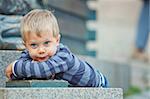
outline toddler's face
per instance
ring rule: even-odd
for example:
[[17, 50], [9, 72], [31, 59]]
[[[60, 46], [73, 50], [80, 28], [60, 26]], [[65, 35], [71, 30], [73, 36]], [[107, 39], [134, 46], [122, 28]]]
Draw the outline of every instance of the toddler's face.
[[47, 59], [55, 54], [57, 50], [57, 46], [59, 45], [59, 37], [53, 37], [53, 34], [51, 33], [43, 33], [39, 35], [41, 36], [38, 36], [34, 33], [32, 33], [27, 36], [26, 37], [25, 45], [27, 49], [29, 52], [31, 58], [35, 61], [37, 61], [42, 62], [47, 60]]

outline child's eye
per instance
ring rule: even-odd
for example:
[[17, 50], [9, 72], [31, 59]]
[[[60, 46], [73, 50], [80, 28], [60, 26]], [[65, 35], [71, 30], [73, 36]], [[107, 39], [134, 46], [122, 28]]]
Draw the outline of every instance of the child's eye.
[[38, 45], [36, 44], [31, 44], [30, 46], [35, 49], [35, 47], [36, 49]]
[[51, 41], [47, 41], [43, 43], [45, 44], [43, 45], [48, 45], [50, 42]]

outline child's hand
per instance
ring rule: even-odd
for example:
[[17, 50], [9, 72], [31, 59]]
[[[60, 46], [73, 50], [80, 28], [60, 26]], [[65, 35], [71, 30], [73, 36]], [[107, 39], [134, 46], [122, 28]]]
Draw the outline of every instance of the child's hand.
[[13, 72], [12, 71], [12, 67], [13, 63], [9, 64], [11, 65], [8, 65], [5, 71], [5, 74], [8, 79], [11, 79], [11, 76]]
[[52, 74], [50, 78], [50, 79], [54, 80], [55, 78], [55, 74]]

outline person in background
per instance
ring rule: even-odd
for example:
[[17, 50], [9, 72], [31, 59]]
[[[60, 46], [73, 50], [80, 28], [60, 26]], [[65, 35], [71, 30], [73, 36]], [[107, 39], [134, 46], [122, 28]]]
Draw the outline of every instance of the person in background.
[[149, 0], [142, 0], [143, 2], [143, 7], [142, 7], [140, 15], [137, 29], [137, 33], [135, 45], [135, 49], [133, 54], [133, 58], [141, 60], [147, 62], [148, 60], [148, 54], [146, 52], [146, 47], [148, 42], [149, 36], [149, 31], [150, 33], [149, 28], [150, 30], [149, 21], [150, 23], [149, 19], [150, 19], [149, 15], [150, 17], [149, 12]]

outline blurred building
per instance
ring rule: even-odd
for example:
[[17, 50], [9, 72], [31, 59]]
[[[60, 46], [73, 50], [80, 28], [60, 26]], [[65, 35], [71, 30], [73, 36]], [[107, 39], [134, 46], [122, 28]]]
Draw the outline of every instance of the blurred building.
[[[111, 82], [112, 86], [126, 88], [126, 86], [136, 86], [136, 87], [141, 89], [148, 88], [150, 87], [150, 75], [149, 71], [150, 71], [149, 63], [145, 63], [141, 61], [137, 60], [135, 60], [131, 58], [133, 50], [135, 46], [135, 41], [137, 29], [137, 25], [142, 5], [142, 0], [88, 0], [87, 4], [90, 10], [92, 10], [94, 14], [95, 12], [95, 16], [94, 20], [91, 20], [87, 21], [87, 28], [92, 31], [90, 35], [94, 36], [95, 34], [96, 39], [92, 41], [88, 41], [87, 46], [88, 50], [94, 50], [97, 59], [98, 59], [105, 62], [106, 63], [110, 63], [105, 66], [107, 73], [106, 71], [107, 76]], [[148, 44], [147, 50], [150, 55], [150, 43], [148, 43]], [[118, 66], [117, 68], [117, 64], [119, 64]], [[127, 68], [123, 67], [128, 67], [128, 70]], [[100, 64], [103, 62], [98, 63]], [[101, 70], [104, 71], [106, 70]]]
[[95, 50], [97, 58], [105, 60], [118, 61], [126, 61], [130, 58], [132, 51], [134, 47], [135, 37], [136, 33], [136, 29], [139, 16], [142, 4], [142, 0], [88, 0], [88, 2], [87, 3], [90, 10], [93, 10], [93, 14], [94, 12], [96, 16], [96, 19], [91, 21], [88, 21], [87, 24], [87, 28], [93, 31], [94, 31], [92, 35], [95, 35], [96, 39], [93, 41], [88, 41], [88, 42], [87, 46], [88, 50]]

